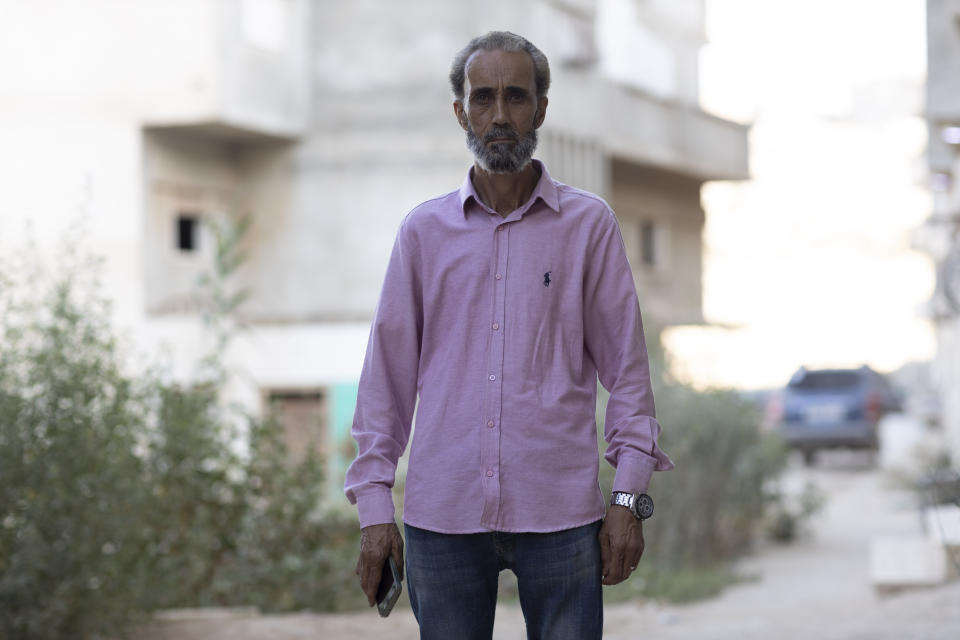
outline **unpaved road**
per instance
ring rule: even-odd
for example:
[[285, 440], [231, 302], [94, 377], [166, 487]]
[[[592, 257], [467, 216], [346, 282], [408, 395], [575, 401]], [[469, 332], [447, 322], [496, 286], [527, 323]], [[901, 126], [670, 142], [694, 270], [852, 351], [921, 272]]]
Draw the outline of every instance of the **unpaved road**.
[[[811, 524], [809, 534], [793, 546], [764, 546], [739, 564], [741, 571], [757, 579], [729, 588], [716, 599], [685, 606], [627, 603], [606, 607], [604, 635], [606, 639], [697, 640], [922, 640], [960, 640], [960, 582], [934, 588], [879, 597], [868, 581], [869, 544], [875, 536], [912, 535], [920, 530], [913, 497], [891, 486], [878, 471], [867, 469], [853, 454], [826, 456], [813, 470], [794, 467], [787, 476], [788, 483], [813, 482], [827, 494], [827, 503]], [[301, 614], [198, 620], [169, 620], [138, 636], [138, 640], [373, 640], [415, 640], [419, 635], [410, 609], [400, 609], [383, 621], [373, 612], [331, 615]], [[521, 640], [526, 638], [519, 606], [499, 606], [494, 637], [498, 640]]]

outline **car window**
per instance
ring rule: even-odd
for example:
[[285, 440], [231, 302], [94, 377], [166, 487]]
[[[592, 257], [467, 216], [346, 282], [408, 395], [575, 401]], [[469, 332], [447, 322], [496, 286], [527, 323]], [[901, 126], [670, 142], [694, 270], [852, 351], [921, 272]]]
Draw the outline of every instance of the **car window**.
[[788, 388], [802, 390], [820, 390], [833, 389], [838, 390], [851, 389], [858, 386], [861, 377], [855, 371], [809, 371], [796, 375], [789, 383]]

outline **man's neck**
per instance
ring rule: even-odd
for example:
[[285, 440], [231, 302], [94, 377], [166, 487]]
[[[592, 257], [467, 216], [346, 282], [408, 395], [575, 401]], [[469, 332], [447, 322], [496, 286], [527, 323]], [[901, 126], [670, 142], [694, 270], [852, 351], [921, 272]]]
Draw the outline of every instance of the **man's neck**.
[[489, 173], [476, 165], [472, 174], [472, 182], [481, 201], [486, 205], [504, 217], [524, 204], [530, 197], [540, 177], [540, 173], [535, 164], [531, 161], [520, 171], [516, 173]]

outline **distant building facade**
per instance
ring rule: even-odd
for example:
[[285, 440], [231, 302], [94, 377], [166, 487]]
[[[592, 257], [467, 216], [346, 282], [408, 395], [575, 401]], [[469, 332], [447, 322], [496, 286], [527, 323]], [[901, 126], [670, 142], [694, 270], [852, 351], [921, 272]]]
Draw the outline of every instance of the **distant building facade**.
[[305, 0], [160, 0], [131, 3], [62, 1], [13, 5], [0, 29], [7, 83], [0, 88], [0, 133], [7, 151], [2, 175], [19, 175], [0, 223], [0, 248], [16, 247], [27, 219], [42, 250], [55, 251], [55, 235], [81, 208], [89, 221], [92, 250], [107, 257], [104, 282], [116, 305], [117, 321], [147, 351], [166, 344], [176, 373], [187, 377], [202, 339], [194, 301], [196, 279], [211, 265], [210, 222], [237, 215], [250, 215], [249, 258], [236, 277], [252, 294], [240, 313], [251, 329], [237, 338], [226, 357], [239, 373], [229, 392], [256, 412], [274, 404], [284, 417], [291, 446], [312, 442], [342, 466], [350, 456], [348, 433], [367, 334], [397, 226], [404, 214], [421, 201], [458, 187], [472, 161], [453, 115], [446, 76], [453, 54], [472, 37], [491, 29], [509, 29], [529, 37], [548, 55], [555, 76], [538, 155], [557, 179], [602, 194], [617, 211], [646, 317], [659, 325], [701, 323], [702, 210], [699, 189], [706, 180], [747, 179], [747, 128], [703, 112], [698, 105], [698, 54], [703, 41], [703, 2], [659, 0], [487, 0], [479, 4], [431, 0], [394, 2]]
[[935, 371], [939, 383], [943, 425], [954, 463], [960, 462], [960, 183], [960, 63], [960, 0], [927, 0], [927, 29], [928, 65], [926, 101], [926, 115], [929, 135], [928, 158], [933, 199], [933, 211], [920, 233], [921, 243], [936, 263], [937, 281], [934, 297], [930, 302], [930, 311], [936, 326], [937, 348]]

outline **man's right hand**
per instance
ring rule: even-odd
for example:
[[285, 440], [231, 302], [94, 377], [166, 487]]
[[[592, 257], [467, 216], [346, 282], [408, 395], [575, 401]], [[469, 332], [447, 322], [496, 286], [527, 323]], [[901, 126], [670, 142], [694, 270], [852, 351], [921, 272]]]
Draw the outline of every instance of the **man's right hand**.
[[388, 523], [368, 526], [362, 529], [361, 534], [360, 553], [355, 572], [359, 576], [362, 590], [366, 594], [370, 607], [376, 605], [376, 595], [381, 579], [384, 564], [388, 557], [392, 556], [397, 566], [401, 581], [403, 577], [404, 567], [403, 559], [404, 541], [395, 523]]

